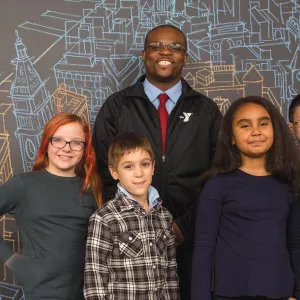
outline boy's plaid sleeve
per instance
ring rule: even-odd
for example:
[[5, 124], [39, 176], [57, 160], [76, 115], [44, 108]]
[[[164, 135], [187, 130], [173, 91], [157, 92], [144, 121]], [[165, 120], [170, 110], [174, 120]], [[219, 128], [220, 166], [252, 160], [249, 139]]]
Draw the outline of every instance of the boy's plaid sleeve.
[[87, 240], [86, 249], [85, 270], [84, 275], [84, 293], [85, 299], [90, 300], [101, 300], [108, 299], [107, 293], [107, 289], [108, 279], [109, 279], [107, 262], [112, 250], [113, 243], [112, 242], [112, 236], [110, 230], [108, 226], [98, 214], [93, 214], [90, 219], [89, 224], [88, 236]]
[[177, 272], [176, 253], [175, 239], [174, 234], [172, 228], [172, 223], [171, 221], [170, 232], [172, 233], [168, 241], [167, 248], [167, 256], [168, 262], [167, 275], [166, 282], [164, 286], [164, 295], [166, 300], [180, 300], [179, 285]]

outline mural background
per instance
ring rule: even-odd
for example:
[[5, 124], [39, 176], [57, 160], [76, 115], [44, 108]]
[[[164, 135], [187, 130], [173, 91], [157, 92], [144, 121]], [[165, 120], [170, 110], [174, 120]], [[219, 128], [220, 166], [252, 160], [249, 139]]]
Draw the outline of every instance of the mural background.
[[[213, 99], [224, 114], [231, 103], [239, 97], [256, 94], [269, 99], [287, 119], [287, 108], [292, 98], [300, 92], [300, 45], [300, 4], [298, 0], [185, 0], [50, 0], [10, 0], [1, 4], [0, 17], [0, 42], [0, 185], [17, 173], [31, 170], [36, 154], [44, 125], [56, 112], [67, 111], [77, 113], [90, 122], [93, 127], [98, 110], [110, 94], [132, 84], [144, 71], [140, 56], [147, 31], [157, 25], [167, 23], [172, 24], [182, 29], [187, 34], [189, 59], [184, 69], [184, 78], [197, 90]], [[0, 263], [0, 299], [24, 299], [21, 289], [9, 270]], [[16, 252], [20, 252], [21, 246], [13, 218], [8, 215], [0, 217], [0, 231], [3, 238]]]

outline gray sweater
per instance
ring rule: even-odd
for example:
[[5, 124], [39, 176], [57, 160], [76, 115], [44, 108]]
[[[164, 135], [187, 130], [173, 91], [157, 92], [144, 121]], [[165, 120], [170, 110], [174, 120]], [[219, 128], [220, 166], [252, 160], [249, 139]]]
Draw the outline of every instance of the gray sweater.
[[[62, 177], [53, 175], [44, 170], [25, 173], [15, 176], [0, 187], [0, 215], [7, 213], [14, 214], [21, 238], [23, 251], [23, 255], [13, 263], [13, 267], [24, 287], [26, 299], [71, 300], [83, 299], [83, 288], [85, 249], [89, 218], [96, 208], [96, 203], [92, 193], [81, 194], [82, 179], [78, 177]], [[13, 253], [6, 243], [0, 238], [0, 260], [4, 263]]]

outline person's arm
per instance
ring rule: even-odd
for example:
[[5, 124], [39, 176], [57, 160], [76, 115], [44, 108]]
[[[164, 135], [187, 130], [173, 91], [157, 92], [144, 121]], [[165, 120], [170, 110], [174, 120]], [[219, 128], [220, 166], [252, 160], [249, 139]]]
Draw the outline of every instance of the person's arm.
[[[197, 208], [198, 199], [195, 200], [186, 212], [182, 217], [175, 220], [176, 224], [175, 226], [173, 226], [176, 236], [176, 240], [180, 241], [192, 241], [194, 237], [195, 217], [196, 212]], [[210, 163], [213, 159], [214, 158], [219, 131], [221, 124], [223, 118], [221, 113], [216, 104], [213, 101], [211, 108], [211, 119], [213, 120], [211, 124], [210, 135], [210, 148], [211, 152], [210, 157]], [[178, 233], [178, 228], [181, 231]], [[180, 235], [181, 232], [181, 237]]]
[[180, 299], [179, 292], [179, 285], [177, 272], [176, 255], [175, 239], [172, 228], [172, 223], [170, 223], [170, 232], [172, 232], [172, 234], [167, 242], [167, 258], [168, 264], [166, 272], [167, 272], [166, 282], [163, 288], [164, 290], [163, 295], [164, 293], [164, 299], [167, 300], [178, 300]]
[[295, 284], [294, 295], [293, 295], [296, 299], [300, 299], [300, 199], [296, 198], [293, 203], [290, 212], [288, 223], [288, 228], [287, 243], [288, 249], [290, 253], [291, 262], [295, 277]]
[[[19, 176], [15, 176], [0, 186], [0, 217], [8, 213], [14, 216], [17, 212], [22, 199], [23, 193], [23, 187], [22, 182]], [[0, 260], [5, 264], [11, 269], [15, 269], [15, 260], [16, 256], [13, 251], [5, 242], [0, 235]]]
[[94, 127], [93, 132], [93, 144], [95, 151], [96, 155], [96, 159], [97, 169], [101, 179], [103, 183], [103, 201], [106, 202], [114, 197], [115, 193], [117, 189], [117, 181], [113, 179], [109, 171], [108, 166], [108, 147], [109, 143], [118, 133], [117, 129], [118, 127], [118, 113], [116, 109], [116, 103], [114, 102], [112, 97], [109, 97], [103, 105], [100, 110], [97, 116]]
[[103, 221], [101, 217], [96, 214], [93, 214], [90, 219], [89, 223], [88, 236], [86, 246], [85, 273], [84, 271], [84, 295], [86, 300], [104, 300], [108, 299], [108, 294], [107, 287], [109, 279], [108, 262], [113, 246], [112, 236], [110, 230], [109, 226]]
[[213, 260], [213, 254], [215, 249], [222, 209], [222, 203], [221, 188], [217, 178], [208, 182], [205, 186], [200, 196], [196, 217], [195, 239], [192, 268], [192, 277], [191, 284], [192, 300], [211, 300], [211, 284]]

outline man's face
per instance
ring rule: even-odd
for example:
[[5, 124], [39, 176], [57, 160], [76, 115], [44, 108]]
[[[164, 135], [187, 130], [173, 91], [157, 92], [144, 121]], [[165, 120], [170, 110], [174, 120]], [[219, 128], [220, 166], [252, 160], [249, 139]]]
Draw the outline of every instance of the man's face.
[[295, 109], [293, 117], [293, 121], [292, 123], [288, 123], [288, 125], [290, 129], [294, 134], [298, 142], [300, 143], [300, 106], [297, 106]]
[[155, 50], [148, 47], [150, 43], [156, 42], [160, 42], [166, 45], [173, 43], [177, 43], [181, 45], [186, 48], [184, 35], [174, 29], [166, 27], [167, 28], [160, 28], [153, 31], [149, 34], [147, 43], [146, 48], [142, 53], [142, 57], [145, 65], [147, 79], [154, 85], [160, 83], [169, 83], [171, 86], [176, 84], [180, 80], [183, 67], [186, 61], [187, 55], [185, 51], [171, 50], [167, 47], [163, 47], [163, 48], [159, 50]]

